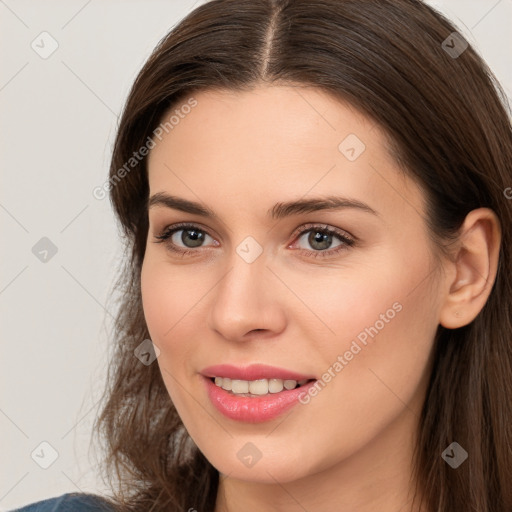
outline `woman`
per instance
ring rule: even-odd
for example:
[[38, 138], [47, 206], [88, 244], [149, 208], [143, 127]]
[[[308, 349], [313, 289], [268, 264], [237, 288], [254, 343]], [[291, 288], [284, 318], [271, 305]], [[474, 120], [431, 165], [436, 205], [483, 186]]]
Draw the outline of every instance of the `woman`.
[[[121, 117], [107, 186], [127, 243], [128, 257], [121, 279], [125, 289], [117, 321], [117, 344], [102, 412], [96, 425], [107, 449], [106, 468], [115, 495], [103, 502], [115, 511], [370, 511], [447, 512], [463, 510], [512, 511], [511, 306], [510, 187], [512, 183], [512, 132], [504, 94], [484, 62], [444, 17], [419, 1], [303, 0], [215, 0], [199, 6], [162, 40], [136, 79]], [[75, 501], [86, 497], [66, 495], [72, 510], [96, 510]]]

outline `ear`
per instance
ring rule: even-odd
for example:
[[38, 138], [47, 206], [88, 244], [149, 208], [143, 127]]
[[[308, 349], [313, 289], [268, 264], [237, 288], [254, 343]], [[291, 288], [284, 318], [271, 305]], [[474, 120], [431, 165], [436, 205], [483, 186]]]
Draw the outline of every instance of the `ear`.
[[494, 212], [488, 208], [480, 208], [469, 212], [461, 228], [453, 261], [449, 264], [453, 268], [446, 275], [455, 275], [447, 285], [449, 290], [441, 309], [439, 323], [445, 327], [451, 329], [462, 327], [472, 322], [483, 308], [489, 296], [496, 277], [501, 239], [501, 230], [499, 220]]

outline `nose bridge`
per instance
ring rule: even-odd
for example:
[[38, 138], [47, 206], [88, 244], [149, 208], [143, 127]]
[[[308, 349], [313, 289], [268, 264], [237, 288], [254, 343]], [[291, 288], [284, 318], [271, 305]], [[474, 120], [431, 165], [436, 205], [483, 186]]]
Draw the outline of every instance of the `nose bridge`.
[[270, 293], [269, 282], [272, 274], [267, 267], [268, 262], [261, 246], [257, 246], [254, 239], [250, 241], [246, 239], [235, 248], [228, 261], [229, 269], [216, 288], [216, 292], [212, 302], [210, 317], [211, 328], [215, 329], [226, 338], [234, 340], [240, 339], [247, 333], [253, 330], [269, 330], [281, 329], [283, 317], [277, 305], [275, 293]]
[[[231, 253], [228, 257], [228, 263], [230, 270], [225, 280], [227, 282], [221, 284], [221, 293], [231, 300], [231, 298], [238, 300], [247, 298], [257, 301], [259, 300], [259, 294], [264, 290], [260, 290], [258, 284], [264, 282], [267, 278], [266, 274], [269, 272], [266, 266], [268, 262], [267, 256], [262, 245], [253, 236], [246, 236], [238, 245], [234, 247]], [[249, 304], [249, 299], [245, 302]]]
[[252, 261], [247, 261], [235, 251], [229, 260], [229, 271], [219, 285], [216, 303], [219, 304], [224, 303], [233, 311], [249, 308], [253, 308], [265, 300], [261, 295], [264, 290], [263, 285], [268, 278], [265, 274], [269, 272], [266, 266], [266, 257], [262, 254]]

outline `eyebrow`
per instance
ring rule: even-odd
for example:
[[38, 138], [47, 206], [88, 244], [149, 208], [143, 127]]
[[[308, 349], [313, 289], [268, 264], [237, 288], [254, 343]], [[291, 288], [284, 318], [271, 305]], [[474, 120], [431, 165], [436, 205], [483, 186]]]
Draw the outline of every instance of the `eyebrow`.
[[[348, 208], [357, 209], [378, 216], [378, 212], [365, 203], [358, 200], [337, 196], [322, 197], [306, 199], [302, 199], [286, 202], [277, 203], [267, 211], [267, 216], [275, 220], [298, 214], [314, 212], [324, 210], [338, 210]], [[205, 205], [162, 192], [158, 192], [149, 198], [148, 203], [148, 209], [154, 206], [162, 206], [205, 217], [218, 219], [218, 215]]]

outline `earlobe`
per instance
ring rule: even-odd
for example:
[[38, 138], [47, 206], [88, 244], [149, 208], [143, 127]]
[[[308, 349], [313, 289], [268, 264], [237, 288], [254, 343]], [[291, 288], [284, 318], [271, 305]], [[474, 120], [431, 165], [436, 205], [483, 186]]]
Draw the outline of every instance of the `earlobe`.
[[472, 322], [483, 308], [489, 296], [496, 277], [501, 239], [501, 230], [499, 220], [494, 212], [487, 208], [480, 208], [470, 212], [466, 217], [460, 231], [458, 247], [453, 263], [455, 275], [451, 282], [447, 284], [448, 291], [441, 310], [439, 322], [442, 326], [451, 329], [462, 327]]

